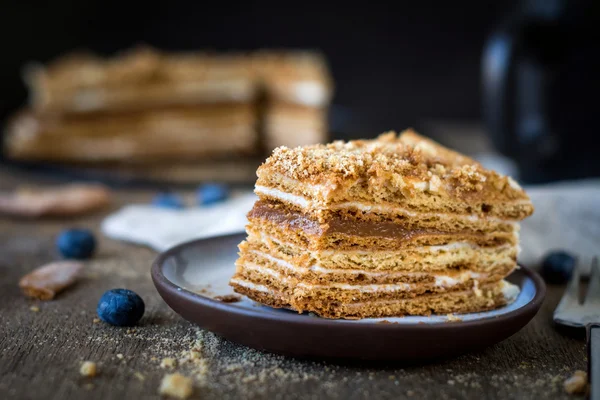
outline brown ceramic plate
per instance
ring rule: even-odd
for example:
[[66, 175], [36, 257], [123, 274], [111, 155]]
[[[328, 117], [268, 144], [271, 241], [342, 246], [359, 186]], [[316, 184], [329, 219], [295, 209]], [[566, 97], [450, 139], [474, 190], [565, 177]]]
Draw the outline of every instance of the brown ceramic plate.
[[445, 316], [385, 318], [392, 323], [382, 323], [382, 319], [365, 319], [356, 321], [323, 319], [312, 315], [262, 306], [245, 298], [238, 302], [228, 303], [214, 298], [234, 294], [227, 282], [235, 270], [234, 262], [237, 256], [237, 244], [244, 239], [242, 234], [198, 240], [179, 245], [161, 254], [153, 264], [152, 278], [160, 294], [170, 307], [186, 319], [229, 340], [261, 350], [300, 357], [337, 358], [373, 360], [422, 360], [455, 355], [483, 348], [506, 339], [520, 330], [533, 318], [541, 306], [545, 292], [545, 285], [536, 273], [522, 266], [508, 279], [520, 287], [521, 293], [515, 302], [498, 310], [461, 315], [461, 321], [449, 321]]

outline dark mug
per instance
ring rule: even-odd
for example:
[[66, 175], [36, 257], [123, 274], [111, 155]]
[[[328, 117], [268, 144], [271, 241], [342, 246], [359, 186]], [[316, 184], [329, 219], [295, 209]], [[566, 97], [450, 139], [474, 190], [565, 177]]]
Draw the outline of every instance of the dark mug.
[[598, 121], [600, 114], [600, 0], [531, 0], [522, 2], [514, 12], [489, 39], [484, 50], [482, 63], [483, 111], [486, 127], [497, 149], [518, 163], [521, 181], [533, 183], [600, 176], [600, 131]]

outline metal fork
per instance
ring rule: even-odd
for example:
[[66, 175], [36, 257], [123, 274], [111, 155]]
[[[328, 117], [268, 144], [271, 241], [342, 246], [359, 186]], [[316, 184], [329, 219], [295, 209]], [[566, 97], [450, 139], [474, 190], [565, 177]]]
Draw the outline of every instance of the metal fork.
[[588, 374], [591, 386], [590, 400], [600, 400], [600, 268], [598, 264], [598, 258], [594, 257], [592, 263], [590, 280], [586, 296], [583, 303], [579, 302], [580, 284], [580, 273], [579, 268], [576, 268], [564, 294], [554, 313], [554, 321], [559, 324], [574, 327], [585, 327], [587, 334], [588, 368]]

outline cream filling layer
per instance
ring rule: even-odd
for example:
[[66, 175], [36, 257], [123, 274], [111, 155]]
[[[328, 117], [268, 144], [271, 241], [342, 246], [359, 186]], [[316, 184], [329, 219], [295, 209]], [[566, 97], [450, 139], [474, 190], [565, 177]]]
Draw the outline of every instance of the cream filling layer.
[[[402, 207], [392, 206], [361, 202], [344, 202], [330, 205], [327, 209], [335, 210], [355, 208], [364, 212], [374, 212], [380, 214], [402, 214], [411, 217], [421, 217], [454, 218], [467, 220], [471, 222], [486, 221], [510, 224], [517, 228], [519, 222], [515, 220], [510, 220], [493, 217], [483, 217], [474, 214], [469, 215], [423, 212], [415, 212]], [[254, 192], [259, 195], [263, 195], [296, 205], [301, 208], [306, 209], [314, 207], [319, 207], [317, 203], [303, 196], [291, 194], [280, 190], [257, 185]]]
[[[521, 290], [517, 286], [505, 281], [501, 281], [501, 290], [505, 299], [510, 303], [514, 301], [518, 296]], [[231, 279], [231, 283], [253, 290], [265, 293], [272, 294], [277, 292], [263, 285], [259, 285], [245, 280], [236, 279]], [[348, 306], [360, 306], [366, 304], [380, 303], [383, 304], [390, 304], [401, 301], [412, 301], [415, 299], [402, 299], [398, 300], [382, 300], [349, 304]], [[468, 293], [471, 291], [459, 291], [452, 293], [456, 295]]]
[[[329, 289], [334, 288], [346, 290], [351, 290], [368, 293], [383, 292], [410, 291], [422, 285], [420, 284], [401, 283], [393, 284], [381, 284], [353, 285], [338, 283], [331, 283], [327, 285], [316, 285], [299, 282], [295, 287], [310, 289]], [[448, 288], [458, 285], [465, 282], [474, 277], [470, 271], [465, 271], [457, 278], [449, 276], [432, 274], [436, 277], [434, 286]], [[290, 279], [275, 271], [269, 268], [252, 263], [246, 262], [243, 266], [244, 269], [255, 271], [267, 275], [269, 275], [281, 282], [286, 283], [294, 283]]]
[[258, 291], [271, 294], [276, 292], [271, 289], [263, 285], [258, 285], [248, 281], [236, 279], [234, 278], [230, 280], [231, 283], [257, 291]]

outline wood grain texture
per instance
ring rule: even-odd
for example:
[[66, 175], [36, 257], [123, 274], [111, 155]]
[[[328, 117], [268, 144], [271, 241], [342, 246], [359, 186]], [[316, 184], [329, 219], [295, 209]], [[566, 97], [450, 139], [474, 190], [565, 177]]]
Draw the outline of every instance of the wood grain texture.
[[[72, 220], [23, 220], [0, 217], [0, 399], [93, 399], [132, 398], [157, 399], [160, 380], [166, 372], [159, 364], [163, 357], [182, 358], [182, 354], [196, 348], [199, 359], [183, 363], [174, 369], [195, 379], [194, 399], [215, 399], [261, 398], [268, 399], [370, 399], [424, 398], [429, 399], [555, 399], [570, 398], [562, 389], [562, 382], [577, 369], [586, 369], [585, 344], [582, 337], [555, 330], [550, 317], [562, 293], [563, 287], [549, 287], [547, 300], [537, 317], [520, 332], [507, 340], [480, 352], [424, 365], [387, 365], [296, 360], [263, 353], [225, 341], [198, 329], [171, 311], [159, 297], [150, 280], [150, 265], [157, 254], [148, 249], [115, 241], [99, 236], [99, 251], [95, 258], [86, 263], [82, 280], [47, 303], [24, 298], [18, 287], [20, 277], [42, 264], [58, 259], [54, 244], [57, 233], [69, 225], [97, 229], [104, 213]], [[94, 322], [96, 305], [103, 292], [114, 287], [130, 288], [140, 294], [146, 303], [146, 314], [134, 330], [109, 326], [101, 322]], [[153, 192], [120, 191], [117, 198], [120, 204], [136, 201], [149, 201]], [[96, 378], [83, 378], [78, 371], [83, 360], [95, 361], [99, 367]], [[18, 176], [0, 172], [0, 189], [9, 189], [22, 179]], [[34, 304], [40, 308], [39, 313], [29, 309]]]

